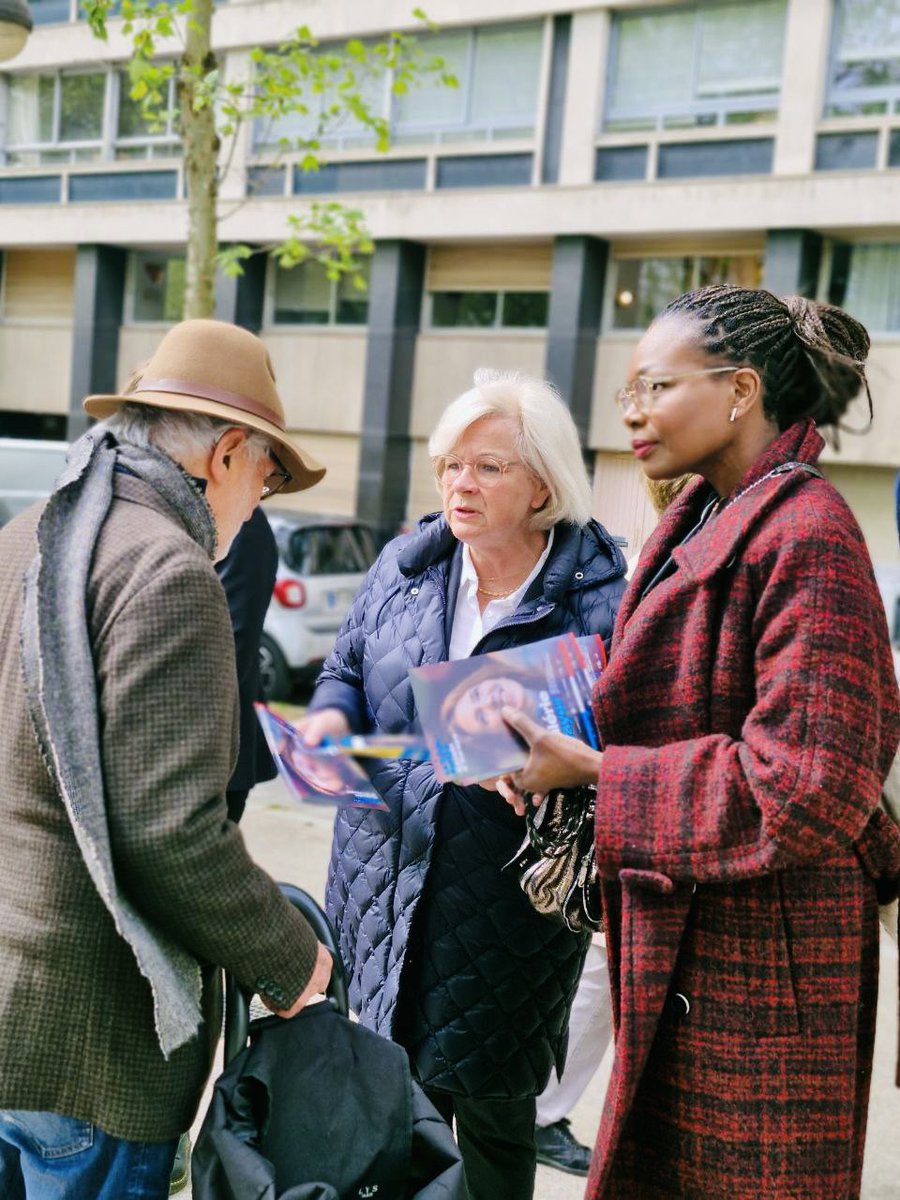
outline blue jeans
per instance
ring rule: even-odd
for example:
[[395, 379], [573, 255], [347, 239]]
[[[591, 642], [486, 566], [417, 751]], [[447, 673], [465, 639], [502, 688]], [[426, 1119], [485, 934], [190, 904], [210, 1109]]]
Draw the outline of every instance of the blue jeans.
[[129, 1200], [164, 1200], [167, 1196], [178, 1138], [163, 1142], [139, 1142], [113, 1137], [89, 1122], [49, 1112], [0, 1110], [0, 1195], [6, 1200]]

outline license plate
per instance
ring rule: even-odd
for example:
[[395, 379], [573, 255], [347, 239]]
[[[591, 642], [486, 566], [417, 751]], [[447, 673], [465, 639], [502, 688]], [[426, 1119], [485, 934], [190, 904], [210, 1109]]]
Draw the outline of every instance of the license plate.
[[353, 592], [345, 589], [341, 590], [327, 590], [325, 594], [325, 599], [327, 610], [332, 611], [348, 608], [353, 598]]

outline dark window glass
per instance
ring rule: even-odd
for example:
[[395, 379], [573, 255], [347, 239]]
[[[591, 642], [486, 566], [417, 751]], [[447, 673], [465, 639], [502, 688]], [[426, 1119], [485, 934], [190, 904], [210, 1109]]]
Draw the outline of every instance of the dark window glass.
[[432, 316], [431, 323], [433, 327], [492, 327], [496, 320], [498, 296], [497, 292], [433, 292], [432, 297]]
[[532, 176], [532, 154], [515, 154], [511, 155], [471, 155], [440, 159], [437, 164], [436, 187], [441, 188], [456, 188], [530, 185]]
[[300, 574], [311, 576], [338, 574], [354, 574], [367, 570], [375, 556], [374, 544], [371, 533], [364, 525], [317, 527], [304, 528], [293, 531], [284, 548], [284, 556], [288, 566]]
[[279, 167], [252, 167], [247, 170], [247, 196], [279, 196], [284, 194], [285, 182], [285, 169], [283, 165]]
[[56, 440], [65, 441], [67, 434], [67, 415], [37, 413], [0, 410], [0, 437], [45, 440]]
[[873, 131], [842, 134], [823, 134], [818, 136], [816, 142], [815, 171], [866, 169], [872, 169], [876, 166], [877, 144], [877, 134]]
[[542, 328], [547, 326], [549, 295], [545, 293], [508, 292], [503, 294], [501, 308], [501, 325], [508, 327], [523, 327]]
[[181, 256], [169, 256], [164, 253], [135, 252], [133, 258], [133, 318], [136, 322], [151, 321], [178, 321], [182, 319], [185, 282], [185, 259]]
[[0, 178], [0, 204], [18, 204], [59, 203], [61, 196], [61, 180], [59, 176], [37, 176], [35, 177], [14, 177]]
[[122, 201], [137, 201], [155, 199], [175, 199], [177, 189], [177, 174], [173, 171], [141, 171], [135, 172], [101, 173], [85, 175], [71, 175], [69, 179], [69, 200], [77, 202], [115, 200]]
[[681, 178], [725, 175], [766, 174], [771, 172], [774, 143], [772, 139], [750, 139], [733, 141], [676, 143], [659, 146], [658, 178]]
[[630, 146], [601, 148], [597, 150], [595, 164], [595, 180], [600, 181], [617, 181], [642, 180], [646, 177], [647, 153], [647, 146]]
[[890, 133], [888, 164], [891, 167], [900, 167], [900, 130], [895, 130]]
[[697, 256], [621, 259], [616, 264], [616, 288], [614, 298], [613, 327], [619, 329], [645, 329], [664, 307], [682, 293], [698, 287], [719, 283], [731, 284], [754, 289], [761, 285], [762, 260], [760, 255], [735, 255], [731, 256]]
[[336, 283], [337, 291], [335, 313], [335, 323], [340, 324], [366, 324], [368, 316], [368, 276], [366, 273], [365, 286], [359, 288], [352, 277], [344, 276]]
[[102, 132], [106, 73], [61, 75], [60, 131], [59, 140], [63, 142], [70, 141], [95, 140], [101, 138]]
[[293, 167], [293, 190], [295, 194], [322, 194], [359, 191], [400, 190], [421, 190], [425, 187], [426, 164], [425, 159], [399, 160], [386, 159], [369, 162], [350, 162], [325, 164], [317, 172], [305, 172], [298, 166]]
[[164, 84], [162, 88], [164, 99], [159, 105], [145, 113], [140, 102], [133, 99], [130, 94], [132, 84], [127, 71], [119, 71], [119, 97], [117, 135], [120, 138], [150, 138], [163, 136], [170, 132], [171, 116], [169, 110], [173, 94], [169, 84]]
[[69, 0], [31, 0], [28, 6], [35, 25], [69, 22], [70, 6]]
[[[362, 262], [359, 276], [363, 286], [359, 287], [352, 276], [344, 276], [336, 281], [330, 279], [323, 264], [311, 259], [292, 268], [275, 267], [273, 320], [277, 324], [325, 325], [330, 323], [358, 325], [366, 323], [368, 315], [368, 278], [370, 266], [368, 261]], [[335, 313], [332, 319], [332, 303]]]

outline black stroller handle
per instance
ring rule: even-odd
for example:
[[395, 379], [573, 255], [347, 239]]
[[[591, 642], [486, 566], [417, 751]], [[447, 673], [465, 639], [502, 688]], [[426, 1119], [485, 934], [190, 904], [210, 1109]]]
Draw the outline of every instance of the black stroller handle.
[[[332, 975], [327, 990], [329, 1000], [341, 1015], [348, 1015], [349, 1009], [346, 976], [338, 950], [337, 938], [331, 923], [319, 904], [308, 892], [292, 884], [279, 883], [279, 888], [285, 896], [305, 917], [319, 940], [331, 953], [333, 961]], [[242, 988], [230, 974], [226, 972], [224, 990], [225, 1015], [224, 1022], [224, 1063], [226, 1067], [247, 1045], [250, 1021], [250, 1003], [253, 991]]]

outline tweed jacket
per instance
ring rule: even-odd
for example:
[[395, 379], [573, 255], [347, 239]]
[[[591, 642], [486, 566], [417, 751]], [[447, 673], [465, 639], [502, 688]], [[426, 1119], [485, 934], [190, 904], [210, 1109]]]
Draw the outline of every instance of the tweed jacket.
[[[250, 860], [237, 827], [226, 820], [224, 793], [236, 752], [237, 709], [233, 638], [225, 597], [211, 562], [152, 488], [135, 477], [117, 474], [113, 502], [95, 548], [87, 596], [87, 622], [95, 660], [109, 841], [117, 879], [135, 906], [201, 962], [208, 986], [222, 966], [248, 987], [262, 987], [284, 1006], [299, 994], [313, 971], [316, 937], [265, 873]], [[156, 1038], [150, 988], [100, 898], [78, 849], [69, 818], [44, 766], [27, 714], [19, 645], [24, 573], [35, 552], [35, 531], [43, 506], [38, 504], [0, 530], [0, 629], [0, 808], [4, 868], [0, 875], [0, 1108], [48, 1110], [91, 1121], [113, 1135], [138, 1140], [170, 1139], [190, 1127], [202, 1092], [218, 1031], [217, 986], [205, 987], [206, 1028], [165, 1061]], [[72, 696], [74, 721], [80, 697]]]
[[[876, 879], [886, 886], [900, 874], [900, 834], [878, 807], [881, 786], [900, 738], [900, 707], [883, 609], [862, 535], [846, 505], [831, 484], [800, 469], [768, 474], [787, 461], [815, 462], [824, 442], [809, 422], [785, 430], [755, 463], [728, 504], [684, 545], [710, 490], [700, 481], [668, 511], [645, 548], [618, 615], [611, 662], [595, 696], [605, 749], [599, 779], [595, 840], [604, 893], [617, 1038], [615, 1062], [588, 1186], [590, 1200], [680, 1197], [696, 1200], [845, 1200], [858, 1195], [873, 1037], [877, 971]], [[677, 570], [646, 590], [672, 551]]]
[[[538, 1094], [565, 1053], [569, 1012], [586, 946], [585, 939], [537, 914], [521, 891], [515, 871], [501, 870], [522, 843], [522, 822], [494, 791], [438, 783], [430, 763], [373, 759], [371, 777], [390, 807], [386, 813], [344, 807], [337, 814], [326, 900], [349, 974], [350, 1001], [365, 1025], [406, 1045], [417, 1078], [430, 1088], [469, 1097], [508, 1099]], [[310, 708], [342, 707], [355, 730], [409, 731], [419, 729], [408, 668], [446, 660], [462, 550], [441, 515], [424, 518], [415, 534], [390, 542], [368, 574], [326, 664]], [[593, 521], [583, 528], [560, 522], [548, 562], [514, 613], [499, 623], [474, 649], [476, 655], [566, 633], [611, 635], [616, 607], [624, 589], [624, 556], [602, 526]]]

